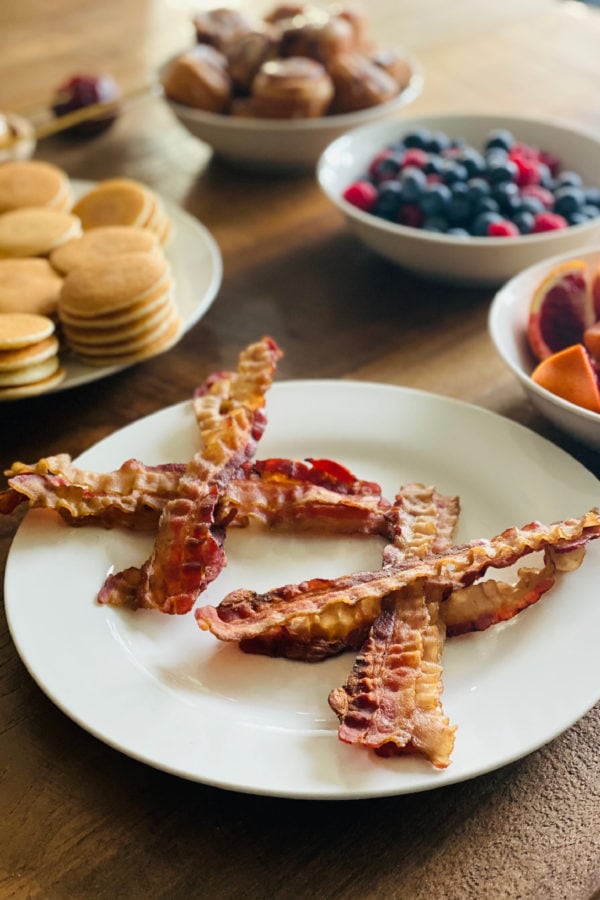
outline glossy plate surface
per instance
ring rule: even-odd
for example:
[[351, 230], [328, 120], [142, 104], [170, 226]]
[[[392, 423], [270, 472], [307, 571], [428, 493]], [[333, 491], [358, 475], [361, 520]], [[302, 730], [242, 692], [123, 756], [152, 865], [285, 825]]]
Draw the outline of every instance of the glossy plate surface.
[[[170, 617], [151, 611], [132, 612], [96, 606], [95, 596], [108, 571], [143, 562], [151, 548], [151, 537], [95, 528], [70, 529], [49, 512], [36, 510], [27, 514], [12, 544], [6, 571], [6, 608], [12, 637], [28, 670], [47, 695], [70, 717], [106, 743], [139, 760], [185, 778], [236, 790], [285, 797], [346, 799], [400, 794], [431, 789], [486, 773], [528, 753], [554, 738], [583, 715], [600, 698], [600, 654], [596, 651], [600, 623], [600, 543], [591, 544], [582, 568], [564, 578], [544, 599], [503, 626], [448, 641], [444, 656], [444, 708], [458, 728], [452, 764], [443, 772], [416, 758], [384, 759], [337, 741], [337, 720], [326, 703], [329, 691], [343, 682], [353, 662], [352, 654], [314, 665], [248, 655], [198, 630], [193, 616]], [[391, 386], [341, 381], [301, 381], [276, 384], [268, 398], [269, 421], [258, 456], [336, 457], [361, 477], [378, 480], [390, 496], [403, 481], [434, 483], [443, 493], [460, 494], [462, 509], [457, 541], [496, 534], [510, 525], [578, 516], [600, 500], [599, 484], [593, 475], [560, 449], [518, 425], [479, 408], [434, 395]], [[261, 590], [315, 576], [331, 576], [381, 564], [381, 539], [299, 536], [231, 529], [227, 539], [228, 566], [203, 596], [202, 603], [217, 603], [228, 591], [242, 586]], [[78, 462], [89, 469], [110, 470], [132, 455], [151, 463], [188, 460], [198, 445], [191, 404], [182, 403], [129, 425], [85, 452]]]

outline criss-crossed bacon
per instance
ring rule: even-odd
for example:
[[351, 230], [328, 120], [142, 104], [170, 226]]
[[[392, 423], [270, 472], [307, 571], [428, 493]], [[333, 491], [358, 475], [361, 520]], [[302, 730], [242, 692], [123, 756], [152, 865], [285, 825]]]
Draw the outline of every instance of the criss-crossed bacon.
[[[455, 728], [444, 713], [441, 705], [442, 681], [442, 654], [445, 638], [445, 627], [439, 616], [439, 601], [428, 602], [421, 586], [416, 583], [411, 590], [393, 592], [382, 601], [382, 609], [372, 626], [344, 685], [330, 692], [329, 704], [340, 720], [338, 737], [346, 743], [363, 745], [384, 756], [421, 752], [437, 767], [447, 767], [453, 749]], [[422, 558], [433, 552], [442, 552], [450, 547], [459, 512], [459, 498], [442, 496], [433, 488], [418, 484], [403, 485], [396, 498], [391, 516], [394, 523], [392, 541], [385, 547], [383, 555], [385, 566], [399, 565], [406, 560]]]
[[243, 589], [232, 592], [216, 607], [209, 606], [198, 608], [195, 613], [199, 628], [210, 631], [220, 640], [237, 642], [262, 635], [268, 630], [304, 619], [309, 627], [319, 627], [327, 637], [334, 632], [341, 638], [353, 631], [371, 625], [380, 613], [382, 600], [392, 592], [410, 589], [413, 584], [421, 586], [428, 601], [445, 599], [454, 589], [472, 584], [490, 568], [504, 568], [512, 565], [525, 555], [552, 547], [558, 550], [570, 550], [600, 536], [600, 515], [595, 508], [581, 517], [545, 525], [535, 522], [521, 528], [511, 527], [490, 540], [482, 539], [453, 549], [448, 553], [433, 554], [417, 561], [407, 561], [401, 565], [370, 572], [360, 572], [334, 579], [313, 579], [294, 585], [287, 585], [261, 594]]
[[253, 455], [266, 423], [264, 412], [265, 394], [271, 384], [274, 371], [281, 352], [272, 339], [265, 338], [241, 351], [237, 372], [215, 373], [194, 396], [194, 409], [202, 440], [202, 448], [187, 465], [178, 482], [178, 496], [168, 501], [162, 510], [152, 555], [140, 569], [133, 567], [108, 577], [98, 596], [98, 602], [158, 609], [163, 612], [181, 614], [190, 610], [198, 594], [219, 574], [226, 562], [223, 548], [224, 528], [217, 526], [214, 519], [215, 508], [225, 486], [244, 462]]

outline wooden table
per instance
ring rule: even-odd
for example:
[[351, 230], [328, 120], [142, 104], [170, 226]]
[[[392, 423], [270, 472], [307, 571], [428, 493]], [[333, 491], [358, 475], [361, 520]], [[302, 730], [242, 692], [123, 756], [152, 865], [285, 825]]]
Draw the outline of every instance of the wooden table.
[[[192, 897], [497, 898], [590, 898], [600, 886], [600, 817], [598, 767], [599, 706], [543, 749], [500, 770], [463, 784], [422, 794], [352, 803], [280, 800], [232, 793], [177, 779], [119, 754], [77, 727], [33, 683], [18, 656], [2, 620], [0, 751], [2, 814], [0, 829], [0, 894], [5, 898]], [[90, 143], [69, 145], [58, 139], [44, 141], [36, 155], [62, 165], [72, 177], [101, 179], [118, 173], [143, 180], [199, 218], [218, 240], [224, 260], [224, 281], [214, 306], [168, 355], [79, 388], [1, 407], [0, 464], [66, 451], [74, 456], [128, 422], [188, 397], [193, 387], [211, 370], [230, 364], [244, 345], [265, 333], [273, 334], [285, 350], [278, 378], [347, 378], [415, 387], [470, 401], [526, 425], [560, 445], [600, 476], [600, 457], [555, 431], [533, 410], [493, 350], [485, 325], [492, 291], [421, 282], [359, 247], [318, 189], [312, 174], [277, 179], [228, 168], [178, 126], [157, 98], [132, 104], [112, 131]], [[370, 0], [374, 37], [405, 46], [420, 57], [426, 73], [426, 88], [410, 112], [485, 111], [555, 116], [600, 131], [600, 14], [578, 2], [511, 0], [496, 5], [467, 0], [446, 4], [432, 0]], [[76, 70], [112, 71], [125, 89], [142, 83], [166, 57], [191, 42], [191, 12], [211, 4], [186, 2], [59, 0], [52, 4], [22, 0], [1, 11], [0, 109], [15, 109], [46, 101], [50, 88]], [[3, 566], [20, 516], [0, 521], [0, 558]]]

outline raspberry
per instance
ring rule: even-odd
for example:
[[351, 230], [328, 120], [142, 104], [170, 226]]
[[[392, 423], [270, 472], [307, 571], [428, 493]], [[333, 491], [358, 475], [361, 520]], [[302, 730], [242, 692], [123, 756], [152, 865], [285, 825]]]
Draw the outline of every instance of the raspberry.
[[532, 159], [517, 156], [513, 157], [513, 161], [517, 167], [517, 175], [516, 182], [518, 186], [522, 187], [528, 185], [538, 185], [541, 180], [541, 174], [538, 162]]
[[421, 208], [415, 204], [405, 204], [400, 211], [399, 220], [400, 223], [409, 227], [420, 228], [423, 224], [425, 216]]
[[509, 237], [518, 236], [520, 233], [518, 227], [512, 222], [505, 219], [500, 219], [502, 220], [490, 222], [487, 228], [487, 234], [491, 237]]
[[551, 210], [554, 204], [554, 197], [551, 191], [537, 184], [527, 184], [522, 187], [521, 193], [523, 197], [531, 197], [540, 201], [546, 209]]
[[347, 202], [364, 211], [369, 211], [374, 205], [378, 196], [377, 188], [369, 182], [365, 181], [357, 181], [348, 186], [344, 192], [343, 197]]
[[553, 213], [539, 213], [534, 218], [533, 233], [538, 233], [562, 229], [568, 227], [568, 222], [563, 216]]
[[429, 160], [429, 154], [424, 150], [414, 147], [406, 150], [402, 159], [402, 167], [413, 166], [419, 168], [423, 168]]

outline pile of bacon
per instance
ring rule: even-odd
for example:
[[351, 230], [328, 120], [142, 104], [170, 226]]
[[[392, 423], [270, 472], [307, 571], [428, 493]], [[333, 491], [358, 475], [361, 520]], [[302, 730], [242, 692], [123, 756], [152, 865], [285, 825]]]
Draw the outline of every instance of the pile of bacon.
[[[393, 502], [385, 499], [378, 484], [360, 480], [341, 464], [330, 460], [253, 459], [266, 424], [265, 399], [281, 352], [273, 340], [266, 337], [241, 352], [237, 371], [215, 373], [194, 393], [193, 406], [200, 433], [200, 449], [187, 464], [148, 465], [128, 459], [116, 472], [98, 473], [77, 469], [66, 454], [44, 459], [33, 465], [15, 463], [7, 473], [9, 488], [0, 493], [0, 513], [9, 514], [21, 503], [55, 510], [71, 525], [97, 524], [157, 532], [152, 553], [144, 564], [109, 576], [98, 594], [98, 602], [179, 614], [188, 613], [204, 589], [225, 567], [224, 539], [228, 527], [256, 524], [380, 536], [385, 541], [381, 568], [332, 579], [312, 579], [259, 594], [241, 589], [228, 594], [217, 607], [205, 606], [195, 609], [196, 624], [223, 641], [236, 641], [243, 651], [312, 662], [352, 649], [356, 660], [344, 685], [331, 691], [328, 702], [339, 718], [339, 739], [373, 749], [381, 755], [420, 753], [436, 767], [448, 766], [456, 732], [441, 708], [442, 656], [445, 637], [483, 629], [512, 617], [550, 589], [559, 574], [580, 566], [587, 541], [600, 536], [599, 510], [547, 526], [534, 522], [520, 529], [513, 526], [497, 536], [458, 546], [451, 544], [459, 513], [459, 499], [440, 495], [435, 488], [413, 483], [401, 486]], [[489, 568], [504, 568], [539, 550], [544, 557], [541, 567], [519, 570], [515, 584], [481, 578]]]

